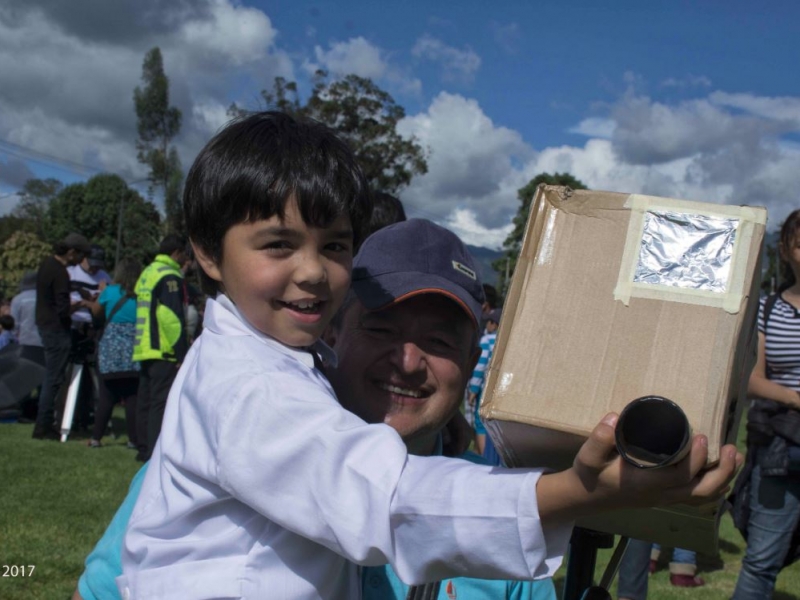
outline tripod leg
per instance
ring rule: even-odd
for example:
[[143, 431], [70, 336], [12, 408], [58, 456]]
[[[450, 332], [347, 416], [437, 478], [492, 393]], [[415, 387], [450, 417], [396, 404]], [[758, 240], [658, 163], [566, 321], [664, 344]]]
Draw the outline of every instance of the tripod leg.
[[70, 432], [78, 396], [83, 368], [83, 364], [73, 364], [71, 377], [66, 399], [61, 425], [61, 443], [66, 442]]

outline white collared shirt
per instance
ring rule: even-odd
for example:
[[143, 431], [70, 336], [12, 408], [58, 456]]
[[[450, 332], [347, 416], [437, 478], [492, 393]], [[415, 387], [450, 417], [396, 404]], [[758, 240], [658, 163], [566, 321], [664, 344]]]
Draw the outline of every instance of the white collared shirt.
[[359, 599], [360, 583], [357, 566], [391, 563], [400, 578], [411, 584], [457, 576], [515, 579], [551, 576], [559, 565], [572, 527], [564, 526], [543, 533], [538, 516], [535, 490], [539, 471], [492, 473], [493, 468], [446, 458], [409, 456], [399, 435], [387, 425], [368, 425], [339, 405], [327, 379], [315, 368], [309, 352], [285, 346], [249, 326], [229, 299], [222, 295], [207, 304], [203, 332], [190, 350], [170, 392], [161, 433], [128, 527], [123, 550], [123, 575], [117, 580], [123, 597], [146, 599]]

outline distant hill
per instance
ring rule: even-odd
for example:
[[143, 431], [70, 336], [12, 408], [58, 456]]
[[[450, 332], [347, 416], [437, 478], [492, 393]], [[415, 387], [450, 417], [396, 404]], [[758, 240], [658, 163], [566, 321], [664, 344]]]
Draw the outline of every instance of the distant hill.
[[498, 274], [492, 267], [492, 263], [504, 254], [500, 251], [489, 249], [489, 248], [467, 245], [468, 250], [475, 260], [478, 265], [479, 272], [482, 282], [497, 286], [499, 282]]

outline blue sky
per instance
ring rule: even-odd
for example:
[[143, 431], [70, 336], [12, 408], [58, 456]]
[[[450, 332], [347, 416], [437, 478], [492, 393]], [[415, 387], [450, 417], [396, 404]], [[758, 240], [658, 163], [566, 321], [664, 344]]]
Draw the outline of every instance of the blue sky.
[[117, 172], [130, 181], [141, 180], [147, 171], [136, 162], [132, 89], [139, 83], [143, 54], [155, 44], [162, 48], [174, 102], [184, 113], [184, 126], [176, 143], [186, 169], [202, 145], [226, 121], [225, 108], [233, 101], [253, 107], [258, 94], [277, 74], [297, 81], [307, 91], [310, 72], [322, 66], [334, 77], [354, 73], [371, 78], [407, 109], [400, 131], [415, 136], [429, 151], [429, 172], [400, 193], [410, 215], [434, 218], [474, 244], [497, 247], [507, 233], [517, 206], [516, 190], [541, 171], [569, 171], [593, 188], [727, 203], [767, 205], [772, 229], [796, 206], [800, 182], [800, 93], [798, 82], [800, 3], [794, 2], [509, 2], [234, 2], [230, 0], [120, 0], [114, 2], [35, 0], [7, 0], [0, 8], [0, 213], [11, 211], [20, 185], [30, 176], [53, 176], [69, 183], [103, 170]]

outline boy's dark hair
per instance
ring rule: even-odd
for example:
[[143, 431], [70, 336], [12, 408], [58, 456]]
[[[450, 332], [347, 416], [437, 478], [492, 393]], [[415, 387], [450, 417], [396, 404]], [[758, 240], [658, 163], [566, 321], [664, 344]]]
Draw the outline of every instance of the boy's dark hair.
[[158, 252], [160, 254], [172, 255], [174, 252], [179, 250], [186, 251], [188, 244], [186, 238], [183, 237], [176, 234], [167, 234], [162, 240], [159, 245]]
[[0, 326], [3, 330], [10, 331], [14, 329], [15, 325], [15, 321], [13, 317], [9, 315], [2, 315], [0, 318]]
[[[224, 236], [231, 227], [241, 223], [278, 216], [283, 218], [287, 200], [294, 196], [304, 222], [315, 227], [325, 227], [342, 215], [349, 216], [354, 232], [354, 246], [358, 245], [365, 235], [372, 211], [372, 200], [366, 180], [349, 147], [330, 128], [316, 121], [297, 118], [280, 112], [268, 111], [252, 114], [233, 121], [210, 140], [197, 157], [188, 174], [185, 187], [183, 205], [187, 230], [193, 243], [212, 259], [218, 262], [222, 259], [222, 244]], [[200, 270], [205, 291], [213, 293], [217, 286]]]
[[403, 205], [400, 199], [394, 196], [384, 192], [373, 192], [374, 205], [372, 214], [368, 229], [367, 236], [389, 225], [399, 222], [408, 220]]

